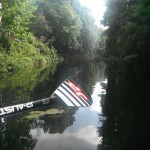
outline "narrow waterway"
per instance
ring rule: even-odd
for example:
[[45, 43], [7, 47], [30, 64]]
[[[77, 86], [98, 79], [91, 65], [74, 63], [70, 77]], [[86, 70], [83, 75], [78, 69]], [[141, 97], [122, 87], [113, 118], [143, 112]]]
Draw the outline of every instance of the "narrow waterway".
[[59, 84], [65, 79], [72, 76], [77, 76], [84, 85], [91, 95], [93, 100], [93, 106], [81, 108], [73, 107], [66, 107], [59, 105], [51, 105], [46, 107], [42, 107], [28, 112], [25, 112], [3, 118], [1, 118], [0, 127], [0, 149], [3, 150], [50, 150], [118, 150], [143, 149], [149, 144], [149, 123], [148, 119], [149, 109], [149, 96], [150, 82], [148, 69], [143, 67], [139, 68], [135, 63], [115, 62], [106, 62], [98, 60], [86, 60], [78, 58], [74, 58], [65, 61], [59, 65], [57, 69], [52, 72], [49, 68], [42, 70], [28, 72], [22, 74], [18, 73], [8, 78], [2, 79], [0, 82], [0, 103], [1, 107], [26, 102], [43, 98], [50, 96]]
[[[31, 78], [29, 73], [28, 77], [25, 83], [23, 74], [15, 75], [13, 77], [4, 79], [4, 81], [1, 81], [1, 107], [20, 103], [38, 99], [46, 97], [51, 94], [58, 85], [65, 79], [72, 76], [76, 76], [81, 79], [82, 82], [89, 91], [92, 97], [93, 101], [93, 105], [90, 107], [78, 108], [58, 106], [50, 106], [33, 110], [29, 112], [22, 113], [2, 119], [0, 130], [1, 134], [0, 139], [0, 149], [14, 149], [19, 150], [25, 149], [46, 150], [50, 149], [57, 150], [63, 149], [65, 150], [69, 149], [74, 150], [80, 149], [87, 150], [97, 150], [97, 146], [101, 141], [103, 137], [99, 136], [98, 130], [102, 125], [102, 121], [99, 121], [99, 117], [101, 116], [103, 121], [101, 103], [101, 95], [106, 95], [106, 90], [101, 86], [101, 82], [107, 79], [105, 75], [106, 64], [102, 62], [92, 60], [92, 61], [76, 59], [72, 59], [62, 63], [57, 69], [56, 73], [49, 73], [48, 75], [48, 70], [39, 71], [37, 76], [31, 72]], [[41, 115], [47, 110], [64, 110], [60, 113], [53, 114], [47, 115]], [[41, 114], [36, 115], [37, 111], [41, 111]], [[41, 77], [41, 80], [37, 80]], [[33, 81], [35, 83], [30, 83]], [[18, 83], [16, 80], [17, 77]]]

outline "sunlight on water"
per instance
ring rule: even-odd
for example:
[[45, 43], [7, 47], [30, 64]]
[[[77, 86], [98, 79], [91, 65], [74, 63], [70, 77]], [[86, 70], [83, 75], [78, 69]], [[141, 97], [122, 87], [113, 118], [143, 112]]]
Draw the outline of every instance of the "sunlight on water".
[[100, 82], [97, 82], [95, 86], [94, 85], [93, 89], [94, 87], [92, 96], [93, 102], [93, 104], [90, 109], [92, 110], [90, 111], [95, 111], [99, 113], [101, 113], [102, 109], [100, 103], [101, 97], [99, 95], [102, 91], [102, 86], [101, 88]]
[[98, 82], [95, 84], [96, 85], [92, 87], [94, 88], [93, 91], [92, 95], [93, 103], [93, 104], [90, 109], [92, 110], [90, 111], [95, 111], [99, 113], [102, 113], [102, 108], [100, 103], [101, 99], [101, 95], [106, 94], [106, 89], [104, 89], [102, 85], [104, 84], [105, 86], [107, 83], [107, 79], [103, 80], [105, 81]]

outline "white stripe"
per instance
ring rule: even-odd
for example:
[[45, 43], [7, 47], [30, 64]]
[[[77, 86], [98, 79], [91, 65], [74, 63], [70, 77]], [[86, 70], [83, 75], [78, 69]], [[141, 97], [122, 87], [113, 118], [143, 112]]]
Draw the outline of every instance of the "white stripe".
[[[79, 102], [84, 106], [86, 106], [74, 93], [64, 84], [61, 85], [66, 88], [76, 99], [78, 99]], [[66, 82], [66, 84], [67, 84], [67, 83]], [[88, 105], [89, 105], [89, 104], [88, 103]]]
[[83, 99], [85, 103], [89, 105], [92, 103], [90, 102], [89, 100], [90, 104], [84, 99], [81, 97], [82, 101]]
[[66, 95], [67, 95], [70, 100], [77, 106], [81, 106], [69, 93], [64, 89], [61, 87], [57, 88], [64, 93]]
[[[78, 100], [84, 104], [84, 106], [86, 106], [74, 93], [69, 89], [74, 95]], [[81, 97], [82, 100], [89, 106], [90, 105], [86, 100]], [[65, 85], [64, 85], [64, 86], [68, 87]], [[67, 84], [66, 81], [65, 83]], [[90, 100], [89, 102], [91, 103]]]
[[67, 97], [62, 94], [59, 90], [57, 90], [53, 93], [56, 93], [67, 105], [68, 106], [74, 106], [67, 98]]

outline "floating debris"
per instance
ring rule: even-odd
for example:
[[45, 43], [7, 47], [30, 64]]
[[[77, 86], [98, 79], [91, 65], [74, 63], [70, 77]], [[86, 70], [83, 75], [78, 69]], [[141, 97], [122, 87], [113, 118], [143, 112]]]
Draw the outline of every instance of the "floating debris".
[[53, 109], [49, 109], [45, 111], [32, 111], [27, 115], [23, 118], [31, 120], [45, 115], [46, 115], [50, 116], [63, 113], [64, 111], [65, 110]]

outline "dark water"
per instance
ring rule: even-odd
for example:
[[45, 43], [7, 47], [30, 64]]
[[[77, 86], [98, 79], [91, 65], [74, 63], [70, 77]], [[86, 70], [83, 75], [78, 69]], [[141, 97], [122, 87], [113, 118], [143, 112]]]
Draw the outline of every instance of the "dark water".
[[[49, 68], [42, 70], [31, 71], [23, 73], [18, 73], [5, 79], [1, 79], [0, 84], [0, 103], [1, 107], [14, 104], [25, 102], [42, 98], [48, 97], [65, 78], [72, 76], [77, 75], [90, 93], [94, 102], [91, 107], [83, 108], [73, 108], [56, 105], [42, 108], [28, 112], [18, 114], [14, 116], [10, 116], [4, 119], [5, 122], [0, 122], [0, 149], [15, 150], [29, 150], [33, 149], [38, 150], [122, 150], [139, 149], [144, 150], [148, 148], [150, 141], [149, 135], [150, 131], [149, 116], [150, 85], [149, 78], [149, 68], [144, 68], [134, 63], [114, 62], [106, 62], [98, 60], [86, 60], [78, 58], [67, 60], [55, 69], [53, 71]], [[45, 111], [50, 111], [52, 114], [45, 115]], [[101, 82], [108, 82], [107, 86]], [[55, 110], [59, 111], [56, 113], [52, 112]]]
[[129, 63], [119, 63], [110, 63], [108, 66], [108, 82], [107, 93], [103, 107], [103, 115], [107, 118], [105, 122], [101, 128], [99, 128], [99, 133], [103, 138], [103, 142], [99, 145], [99, 149], [106, 150], [145, 150], [149, 149], [150, 145], [150, 115], [149, 117], [150, 111], [150, 68], [148, 64], [136, 63], [131, 62]]

